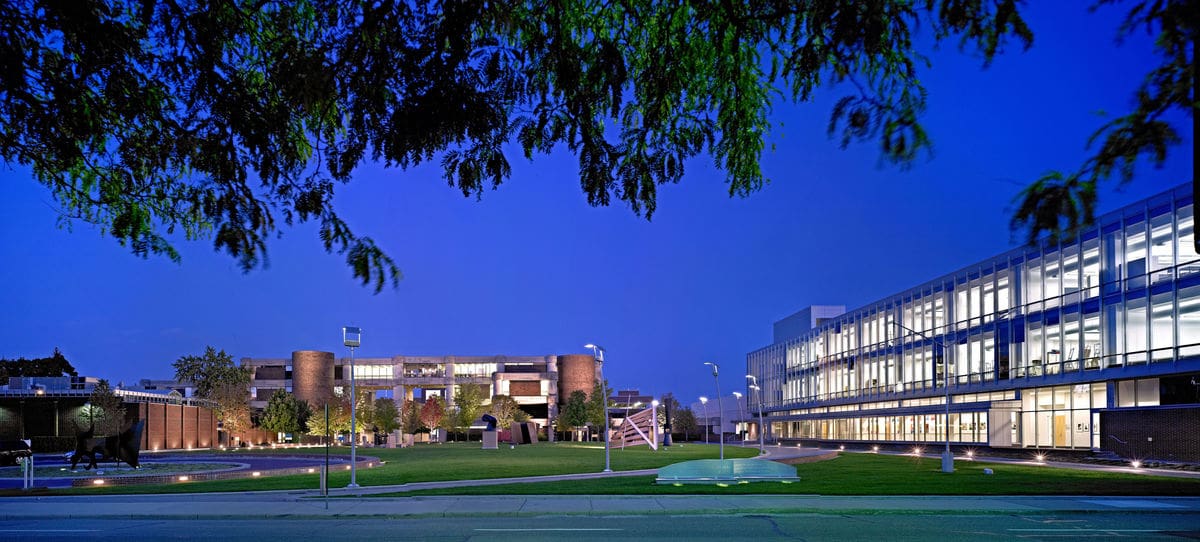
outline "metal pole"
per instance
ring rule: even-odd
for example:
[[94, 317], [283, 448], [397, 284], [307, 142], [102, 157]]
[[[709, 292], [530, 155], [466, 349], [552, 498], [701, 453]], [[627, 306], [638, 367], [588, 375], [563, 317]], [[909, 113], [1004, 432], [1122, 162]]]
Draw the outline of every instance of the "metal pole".
[[610, 449], [609, 406], [607, 400], [608, 396], [605, 381], [603, 375], [603, 348], [593, 344], [588, 344], [584, 347], [593, 349], [593, 356], [599, 370], [602, 392], [602, 402], [604, 413], [604, 434], [603, 436], [605, 444], [605, 467], [602, 472], [612, 472], [611, 468]]
[[324, 407], [325, 423], [326, 430], [325, 437], [325, 463], [322, 475], [321, 487], [322, 493], [325, 497], [325, 504], [327, 510], [328, 508], [328, 485], [330, 442], [331, 438], [330, 434], [329, 419], [329, 406], [327, 400]]
[[720, 451], [720, 459], [724, 460], [724, 448], [723, 425], [723, 401], [719, 389], [719, 378], [716, 377], [716, 370], [714, 365], [714, 379], [716, 383], [717, 394], [719, 403], [718, 410], [718, 422]]
[[354, 347], [350, 347], [350, 377], [351, 391], [350, 395], [351, 409], [351, 478], [347, 488], [355, 488], [359, 487], [356, 481], [356, 447], [357, 443], [356, 424], [356, 405], [357, 399], [356, 394], [354, 362]]
[[764, 441], [765, 427], [763, 417], [763, 404], [762, 389], [755, 384], [755, 388], [758, 393], [759, 403], [759, 420], [760, 424], [759, 431], [759, 446], [760, 456], [764, 451]]

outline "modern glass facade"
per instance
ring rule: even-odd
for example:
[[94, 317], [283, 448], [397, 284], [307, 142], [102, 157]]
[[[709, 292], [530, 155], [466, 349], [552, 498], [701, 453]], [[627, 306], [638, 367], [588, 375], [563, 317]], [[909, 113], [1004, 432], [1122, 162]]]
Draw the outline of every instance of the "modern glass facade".
[[[942, 442], [948, 436], [954, 443], [1008, 447], [1101, 448], [1100, 411], [1200, 402], [1178, 379], [1200, 381], [1200, 259], [1194, 248], [1193, 194], [1188, 184], [1097, 219], [1097, 225], [1067, 243], [1022, 247], [824, 321], [747, 355], [747, 370], [762, 384], [769, 432], [773, 438], [884, 442]], [[949, 425], [945, 413], [947, 396], [950, 401]]]

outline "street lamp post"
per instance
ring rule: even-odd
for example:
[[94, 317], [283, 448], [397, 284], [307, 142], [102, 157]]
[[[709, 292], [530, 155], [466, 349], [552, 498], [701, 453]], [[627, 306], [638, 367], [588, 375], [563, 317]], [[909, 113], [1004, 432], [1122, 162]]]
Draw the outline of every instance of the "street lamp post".
[[719, 389], [719, 366], [714, 362], [704, 362], [704, 364], [712, 367], [712, 372], [716, 386], [718, 401], [718, 418], [719, 422], [718, 426], [720, 430], [721, 434], [719, 438], [720, 446], [720, 460], [724, 459], [723, 419], [723, 401]]
[[751, 384], [749, 388], [758, 392], [758, 396], [759, 400], [758, 404], [759, 418], [759, 446], [760, 456], [764, 451], [764, 432], [763, 409], [762, 389], [756, 384]]
[[658, 400], [652, 400], [652, 422], [653, 438], [656, 451], [659, 444], [659, 430], [657, 414], [657, 409], [660, 403]]
[[945, 446], [942, 458], [942, 473], [954, 473], [954, 459], [950, 447], [950, 407], [951, 399], [949, 387], [949, 379], [950, 367], [947, 355], [949, 351], [944, 344], [937, 339], [893, 321], [892, 323], [901, 329], [915, 334], [934, 343], [942, 352], [944, 400], [945, 404], [944, 414], [945, 418], [944, 425]]
[[590, 343], [585, 345], [585, 348], [592, 348], [594, 359], [600, 369], [599, 374], [602, 390], [602, 401], [604, 413], [604, 420], [605, 462], [605, 467], [602, 472], [611, 472], [610, 451], [608, 398], [606, 386], [603, 376], [604, 348]]
[[354, 361], [354, 349], [360, 346], [361, 342], [361, 329], [357, 327], [343, 327], [343, 339], [344, 345], [350, 348], [350, 379], [351, 427], [351, 478], [347, 488], [355, 488], [359, 487], [356, 481], [356, 446], [357, 442], [356, 425], [356, 405], [357, 399], [356, 395]]
[[[743, 404], [741, 400], [744, 395], [736, 391], [731, 394], [735, 397], [739, 411], [739, 418], [744, 425], [746, 423], [745, 416], [745, 410]], [[741, 434], [743, 446], [745, 443], [745, 431], [738, 431]], [[735, 423], [735, 430], [738, 424]]]
[[709, 419], [707, 415], [707, 410], [706, 406], [708, 399], [704, 396], [700, 396], [699, 399], [701, 403], [704, 414], [705, 428], [705, 436], [704, 434], [705, 443], [708, 444], [709, 442]]

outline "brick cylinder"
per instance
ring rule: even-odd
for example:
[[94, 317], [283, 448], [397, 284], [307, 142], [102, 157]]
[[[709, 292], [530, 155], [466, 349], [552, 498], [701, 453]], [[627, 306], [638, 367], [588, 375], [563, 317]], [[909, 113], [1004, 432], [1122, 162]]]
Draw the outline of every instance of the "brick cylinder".
[[333, 396], [334, 354], [330, 352], [316, 351], [294, 351], [292, 355], [292, 373], [293, 393], [298, 399], [307, 400], [314, 411], [322, 406]]
[[574, 391], [579, 390], [590, 396], [596, 383], [596, 367], [594, 357], [589, 354], [558, 355], [558, 379], [559, 383], [558, 390], [559, 403], [565, 403]]

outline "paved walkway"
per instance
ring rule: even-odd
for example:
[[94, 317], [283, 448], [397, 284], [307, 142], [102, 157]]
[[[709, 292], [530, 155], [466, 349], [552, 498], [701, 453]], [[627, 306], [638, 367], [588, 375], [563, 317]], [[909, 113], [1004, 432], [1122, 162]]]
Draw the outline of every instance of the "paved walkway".
[[819, 513], [959, 513], [964, 514], [1017, 513], [1025, 514], [1078, 512], [1167, 513], [1200, 514], [1200, 497], [932, 497], [928, 496], [850, 497], [794, 496], [528, 496], [365, 498], [314, 499], [287, 493], [277, 494], [165, 495], [66, 497], [24, 497], [3, 499], [0, 509], [0, 520], [25, 519], [115, 518], [124, 519], [155, 518], [198, 519], [271, 518], [437, 517], [493, 515], [519, 516], [578, 515], [606, 516], [617, 515], [780, 514]]

